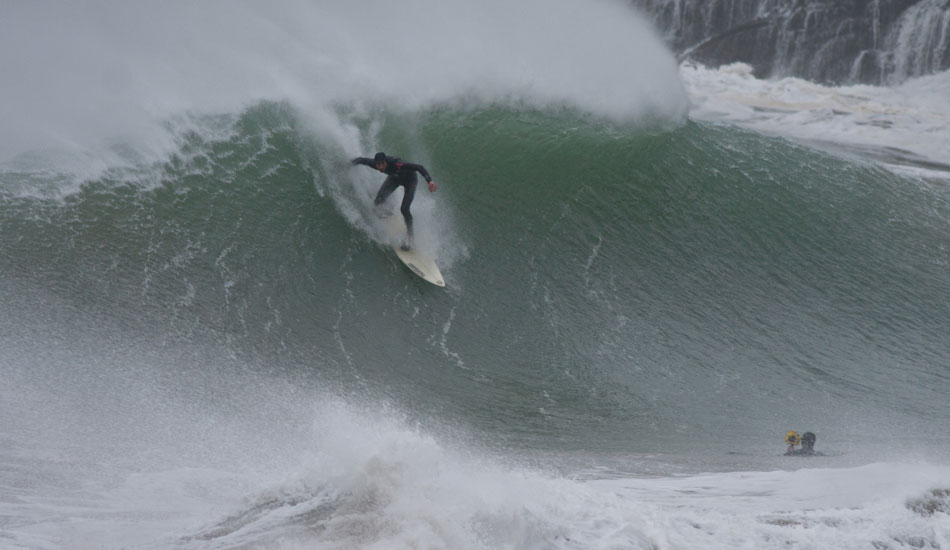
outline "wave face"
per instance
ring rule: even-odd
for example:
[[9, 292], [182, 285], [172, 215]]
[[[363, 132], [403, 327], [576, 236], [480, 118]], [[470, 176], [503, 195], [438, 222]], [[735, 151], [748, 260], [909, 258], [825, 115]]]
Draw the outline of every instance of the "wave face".
[[[657, 450], [670, 441], [696, 438], [714, 446], [724, 416], [735, 434], [753, 441], [775, 431], [775, 423], [790, 417], [844, 430], [859, 418], [887, 413], [893, 432], [949, 411], [937, 391], [950, 351], [943, 335], [950, 324], [944, 293], [948, 279], [946, 189], [922, 187], [870, 166], [847, 164], [800, 147], [727, 128], [690, 123], [674, 131], [636, 132], [567, 113], [496, 108], [468, 111], [439, 110], [408, 122], [393, 117], [374, 130], [386, 149], [424, 160], [444, 189], [417, 202], [421, 244], [442, 258], [451, 291], [429, 289], [411, 277], [377, 241], [367, 199], [380, 182], [372, 171], [350, 167], [300, 131], [292, 108], [264, 103], [230, 121], [210, 120], [211, 135], [230, 123], [228, 138], [207, 138], [194, 131], [181, 136], [182, 148], [166, 162], [140, 171], [118, 170], [63, 198], [6, 195], [1, 217], [5, 279], [51, 289], [68, 302], [120, 320], [138, 334], [187, 339], [205, 337], [271, 360], [286, 355], [323, 378], [362, 383], [424, 412], [442, 411], [521, 446]], [[39, 187], [32, 175], [5, 173], [12, 188]]]

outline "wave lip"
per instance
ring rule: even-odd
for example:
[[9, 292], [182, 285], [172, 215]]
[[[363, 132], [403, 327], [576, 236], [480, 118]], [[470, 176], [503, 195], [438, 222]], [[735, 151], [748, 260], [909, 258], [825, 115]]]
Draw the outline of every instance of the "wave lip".
[[[233, 113], [262, 100], [289, 101], [303, 110], [332, 115], [341, 103], [359, 109], [382, 103], [389, 109], [414, 111], [449, 102], [520, 102], [543, 107], [564, 105], [603, 116], [627, 119], [682, 119], [689, 105], [672, 56], [649, 26], [630, 7], [617, 1], [535, 0], [468, 2], [457, 0], [409, 0], [395, 8], [389, 3], [312, 2], [297, 0], [272, 11], [251, 3], [202, 3], [158, 7], [96, 3], [79, 7], [25, 4], [13, 7], [0, 23], [0, 69], [19, 76], [0, 83], [0, 113], [5, 122], [0, 134], [0, 161], [34, 148], [84, 149], [114, 140], [169, 152], [163, 121], [189, 113]], [[16, 51], [20, 43], [31, 43], [29, 62]]]

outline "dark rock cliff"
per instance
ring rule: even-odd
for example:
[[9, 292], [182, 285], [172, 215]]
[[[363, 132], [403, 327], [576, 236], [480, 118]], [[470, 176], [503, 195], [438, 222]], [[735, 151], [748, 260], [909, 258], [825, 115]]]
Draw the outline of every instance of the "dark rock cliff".
[[893, 84], [912, 77], [950, 69], [950, 0], [631, 0], [652, 19], [673, 49], [682, 57], [689, 57], [713, 66], [740, 61], [752, 65], [758, 77], [793, 75], [824, 83], [850, 83]]

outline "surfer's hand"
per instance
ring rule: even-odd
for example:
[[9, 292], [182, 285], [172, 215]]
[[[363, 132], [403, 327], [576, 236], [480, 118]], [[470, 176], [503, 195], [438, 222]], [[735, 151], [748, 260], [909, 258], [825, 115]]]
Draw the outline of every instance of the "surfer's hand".
[[430, 192], [435, 192], [438, 188], [434, 181], [430, 181], [428, 184], [428, 185]]

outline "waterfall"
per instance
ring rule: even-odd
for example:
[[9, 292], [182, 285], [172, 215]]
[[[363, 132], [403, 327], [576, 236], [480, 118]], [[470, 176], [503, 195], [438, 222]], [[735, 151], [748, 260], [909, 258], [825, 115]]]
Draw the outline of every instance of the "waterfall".
[[894, 70], [891, 76], [891, 81], [901, 81], [909, 77], [941, 71], [950, 67], [950, 0], [924, 0], [907, 9], [892, 31], [890, 49], [892, 53]]
[[756, 75], [762, 77], [796, 76], [824, 83], [853, 83], [888, 84], [897, 83], [912, 77], [950, 69], [950, 0], [633, 0], [634, 4], [648, 15], [680, 58], [689, 57], [710, 65], [744, 62], [751, 65]]

